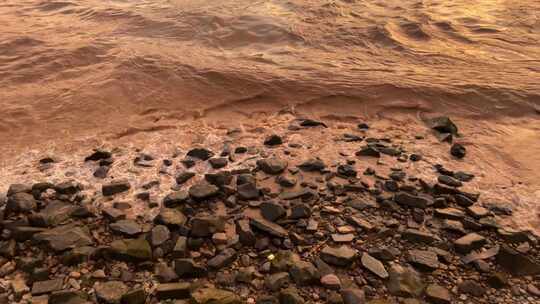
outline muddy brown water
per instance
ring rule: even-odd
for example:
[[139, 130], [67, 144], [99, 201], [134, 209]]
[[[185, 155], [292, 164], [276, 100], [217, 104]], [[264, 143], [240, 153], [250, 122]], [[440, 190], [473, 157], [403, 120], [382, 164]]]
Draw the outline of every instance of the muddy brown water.
[[3, 187], [14, 177], [12, 170], [26, 153], [49, 151], [62, 152], [84, 150], [104, 141], [123, 142], [159, 142], [158, 138], [177, 132], [192, 132], [242, 124], [255, 126], [283, 109], [336, 122], [362, 120], [379, 123], [383, 128], [398, 125], [420, 130], [422, 117], [438, 113], [449, 114], [459, 123], [471, 152], [469, 162], [487, 172], [482, 186], [518, 206], [520, 211], [514, 219], [516, 225], [540, 230], [540, 2], [527, 0], [379, 1], [293, 1], [122, 0], [48, 1], [26, 0], [2, 0], [0, 4], [0, 145]]

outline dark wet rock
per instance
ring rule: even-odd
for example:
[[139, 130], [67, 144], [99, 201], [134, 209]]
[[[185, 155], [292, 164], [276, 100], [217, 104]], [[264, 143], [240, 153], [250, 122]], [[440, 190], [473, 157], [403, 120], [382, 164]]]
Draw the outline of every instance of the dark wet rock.
[[296, 185], [297, 181], [295, 178], [289, 176], [283, 175], [281, 175], [276, 178], [276, 183], [283, 187], [293, 187]]
[[365, 294], [363, 290], [356, 288], [346, 288], [348, 289], [343, 289], [341, 290], [341, 294], [343, 301], [344, 304], [361, 304], [365, 303]]
[[157, 246], [161, 245], [167, 241], [170, 237], [170, 231], [166, 226], [162, 225], [158, 225], [153, 228], [152, 228], [150, 236], [151, 243], [154, 247]]
[[121, 299], [121, 304], [145, 304], [146, 302], [146, 292], [141, 288], [136, 288], [138, 289], [133, 289], [124, 294]]
[[250, 219], [250, 225], [273, 236], [281, 238], [283, 238], [287, 237], [288, 233], [289, 232], [279, 225], [264, 219], [256, 219], [252, 218], [254, 219]]
[[240, 243], [246, 246], [253, 246], [255, 243], [256, 239], [255, 235], [251, 229], [250, 225], [249, 220], [238, 220], [236, 223], [236, 233], [238, 234]]
[[56, 226], [64, 222], [69, 219], [77, 207], [72, 204], [60, 201], [50, 201], [44, 209], [37, 213], [34, 213], [28, 217], [29, 221], [33, 226], [44, 227], [52, 226]]
[[363, 253], [361, 259], [362, 266], [364, 267], [377, 276], [382, 279], [384, 279], [388, 278], [388, 273], [386, 269], [382, 263], [378, 260], [367, 253]]
[[346, 177], [355, 177], [357, 176], [357, 172], [353, 165], [344, 164], [346, 165], [340, 165], [338, 166], [337, 171], [338, 175]]
[[93, 176], [97, 178], [103, 179], [107, 177], [108, 173], [110, 170], [110, 166], [100, 166], [94, 171]]
[[281, 145], [283, 142], [282, 138], [279, 135], [273, 134], [265, 138], [264, 143], [264, 144], [268, 146], [272, 146]]
[[438, 182], [444, 184], [448, 186], [455, 187], [460, 187], [464, 184], [462, 182], [450, 176], [444, 175], [439, 175], [438, 178]]
[[115, 232], [129, 236], [134, 236], [142, 232], [142, 229], [140, 225], [136, 222], [132, 220], [121, 220], [116, 222], [109, 225], [110, 229]]
[[237, 194], [239, 199], [244, 200], [253, 200], [258, 198], [260, 194], [258, 189], [255, 183], [248, 182], [250, 183], [244, 183], [240, 185], [237, 186]]
[[110, 196], [127, 191], [131, 188], [130, 184], [127, 180], [123, 179], [122, 180], [118, 180], [111, 182], [112, 183], [102, 185], [102, 192], [104, 196]]
[[197, 289], [191, 293], [191, 303], [196, 304], [241, 304], [242, 302], [239, 296], [233, 292], [226, 290], [214, 288], [203, 288]]
[[211, 259], [207, 262], [208, 267], [214, 269], [220, 269], [229, 265], [234, 262], [237, 258], [237, 251], [232, 248], [227, 248]]
[[379, 150], [374, 147], [370, 145], [367, 145], [363, 147], [360, 150], [356, 152], [356, 156], [363, 156], [374, 157], [379, 158], [381, 154]]
[[312, 158], [305, 161], [299, 165], [297, 166], [302, 170], [308, 172], [319, 172], [323, 171], [326, 167], [325, 163], [320, 159], [316, 158]]
[[439, 132], [440, 133], [448, 133], [453, 135], [456, 136], [458, 135], [458, 129], [457, 127], [448, 116], [441, 116], [440, 117], [436, 117], [429, 120], [428, 123], [429, 127]]
[[174, 261], [174, 265], [175, 273], [181, 278], [194, 278], [203, 277], [207, 275], [208, 271], [205, 267], [196, 263], [191, 259], [178, 259]]
[[63, 251], [67, 249], [71, 249], [77, 247], [87, 246], [92, 244], [93, 242], [89, 232], [88, 228], [84, 227], [79, 227], [72, 225], [67, 225], [51, 229], [38, 233], [33, 236], [33, 239], [38, 242], [42, 242], [48, 245], [52, 250], [57, 251]]
[[508, 284], [508, 275], [504, 273], [500, 272], [497, 272], [490, 275], [487, 280], [488, 285], [489, 285], [493, 288], [499, 289], [502, 288], [506, 287]]
[[267, 158], [265, 159], [261, 159], [257, 161], [257, 167], [262, 171], [265, 173], [274, 175], [282, 173], [287, 167], [287, 161], [276, 158]]
[[66, 265], [76, 265], [78, 264], [87, 262], [91, 260], [95, 255], [97, 251], [96, 248], [89, 246], [84, 246], [80, 247], [77, 247], [65, 253], [62, 257], [62, 262]]
[[318, 282], [320, 278], [320, 275], [317, 269], [311, 262], [300, 261], [291, 266], [290, 273], [292, 278], [297, 285], [309, 285]]
[[284, 217], [286, 215], [286, 211], [284, 207], [280, 204], [272, 201], [267, 201], [269, 202], [263, 202], [260, 206], [261, 215], [266, 219], [273, 222], [280, 218]]
[[196, 158], [205, 161], [214, 156], [214, 153], [211, 151], [207, 149], [203, 148], [194, 148], [187, 152], [186, 156], [189, 157]]
[[445, 288], [437, 284], [431, 284], [427, 286], [426, 291], [426, 298], [430, 303], [439, 304], [449, 304], [452, 302], [452, 298], [450, 292]]
[[462, 145], [458, 143], [454, 143], [456, 144], [453, 144], [450, 150], [451, 155], [459, 159], [465, 157], [466, 153], [466, 148]]
[[460, 194], [457, 194], [454, 196], [457, 204], [462, 207], [468, 207], [473, 205], [474, 203], [475, 202], [468, 197], [464, 195]]
[[105, 150], [97, 149], [93, 151], [93, 153], [85, 158], [85, 161], [97, 161], [111, 158], [112, 156], [111, 152]]
[[357, 251], [349, 246], [343, 245], [339, 247], [333, 247], [327, 246], [322, 249], [320, 253], [320, 258], [324, 261], [330, 264], [338, 266], [347, 266], [351, 264], [355, 260], [357, 256]]
[[300, 203], [293, 205], [291, 209], [291, 213], [289, 217], [291, 219], [298, 219], [309, 218], [311, 215], [311, 209], [309, 205], [301, 203]]
[[124, 260], [148, 260], [152, 259], [152, 250], [150, 245], [147, 240], [143, 238], [137, 239], [126, 239], [113, 241], [110, 245], [110, 249], [112, 253], [116, 258]]
[[464, 254], [469, 253], [470, 251], [479, 249], [483, 247], [486, 243], [486, 239], [482, 236], [476, 233], [470, 233], [454, 241], [454, 246], [457, 252]]
[[433, 271], [439, 268], [439, 264], [438, 257], [436, 253], [432, 251], [420, 250], [408, 250], [408, 256], [407, 261], [416, 268], [423, 271]]
[[214, 185], [209, 183], [201, 182], [190, 187], [189, 191], [189, 195], [196, 200], [202, 200], [210, 198], [217, 195], [219, 192], [219, 188]]
[[397, 264], [392, 264], [389, 270], [389, 279], [386, 284], [388, 291], [393, 295], [403, 297], [417, 297], [422, 294], [425, 287], [425, 285], [419, 273], [410, 267], [404, 267]]
[[223, 167], [227, 166], [228, 162], [227, 158], [223, 157], [221, 158], [213, 158], [209, 159], [209, 162], [212, 167], [212, 168], [216, 169], [225, 168]]
[[54, 280], [38, 281], [33, 283], [31, 292], [33, 296], [38, 296], [43, 294], [47, 294], [52, 292], [62, 290], [63, 284], [63, 280], [61, 279], [56, 279]]
[[181, 282], [177, 283], [170, 283], [158, 284], [155, 291], [155, 294], [158, 300], [163, 301], [161, 300], [174, 299], [186, 299], [190, 298], [191, 294], [191, 284], [186, 282]]
[[172, 252], [172, 257], [177, 258], [183, 257], [187, 256], [188, 252], [187, 245], [187, 238], [184, 236], [179, 236], [176, 241], [175, 245]]
[[24, 192], [18, 192], [8, 196], [8, 198], [5, 210], [7, 214], [14, 213], [24, 213], [29, 212], [37, 208], [37, 203], [35, 199], [31, 194]]
[[289, 274], [286, 272], [280, 272], [272, 274], [266, 277], [265, 282], [265, 287], [271, 291], [277, 291], [286, 285], [289, 281]]
[[182, 185], [193, 178], [196, 174], [194, 172], [188, 171], [183, 171], [175, 175], [175, 180], [178, 185]]
[[168, 208], [175, 207], [179, 206], [189, 201], [189, 194], [187, 191], [181, 190], [183, 191], [176, 191], [168, 194], [163, 200], [163, 205]]
[[95, 293], [98, 300], [104, 303], [113, 304], [121, 304], [121, 299], [124, 294], [128, 292], [129, 288], [123, 283], [118, 281], [108, 281], [110, 282], [97, 283], [94, 287]]
[[417, 162], [423, 159], [423, 156], [418, 154], [411, 154], [409, 157], [409, 159], [413, 162]]
[[327, 125], [323, 122], [318, 121], [311, 119], [304, 119], [300, 122], [300, 126], [305, 127], [313, 127], [322, 126], [326, 128], [327, 128]]
[[305, 201], [307, 201], [315, 197], [316, 197], [317, 193], [314, 191], [310, 189], [306, 188], [295, 191], [286, 191], [282, 192], [279, 196], [280, 199], [285, 200], [290, 200], [301, 199]]
[[195, 237], [208, 237], [218, 232], [223, 232], [225, 228], [225, 218], [220, 216], [199, 216], [191, 219], [191, 235]]
[[59, 194], [68, 195], [73, 195], [79, 192], [82, 188], [80, 184], [74, 181], [67, 181], [58, 184], [54, 186], [54, 190]]
[[497, 255], [496, 259], [497, 263], [509, 272], [516, 276], [535, 275], [540, 274], [540, 262], [536, 261], [529, 257], [525, 255], [520, 253], [506, 245], [503, 245]]
[[422, 231], [415, 229], [406, 229], [402, 234], [402, 238], [408, 241], [415, 243], [423, 243], [430, 244], [442, 241], [439, 237], [431, 233], [426, 231]]
[[458, 284], [458, 289], [460, 293], [463, 293], [471, 295], [475, 297], [479, 297], [483, 296], [486, 292], [486, 289], [480, 284], [472, 280], [464, 280], [464, 281]]
[[185, 215], [183, 213], [176, 209], [170, 208], [161, 208], [160, 212], [153, 221], [157, 223], [165, 225], [169, 227], [175, 227], [182, 226], [186, 223], [187, 219]]
[[395, 202], [401, 205], [402, 205], [414, 208], [420, 208], [424, 209], [429, 206], [433, 204], [433, 200], [431, 197], [424, 195], [417, 195], [419, 196], [412, 195], [406, 192], [400, 192], [396, 193], [394, 198]]

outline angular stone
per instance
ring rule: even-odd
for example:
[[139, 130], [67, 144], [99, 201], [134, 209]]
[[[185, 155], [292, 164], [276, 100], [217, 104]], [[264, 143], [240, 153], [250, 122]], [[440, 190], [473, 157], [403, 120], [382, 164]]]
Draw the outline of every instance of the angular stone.
[[267, 158], [265, 159], [261, 159], [257, 161], [257, 167], [262, 171], [267, 174], [270, 174], [274, 175], [282, 173], [287, 167], [287, 162], [283, 160], [276, 158]]
[[282, 144], [283, 142], [282, 138], [279, 135], [273, 134], [265, 138], [264, 143], [265, 145], [270, 146], [274, 146]]
[[238, 198], [242, 200], [253, 200], [258, 198], [260, 194], [258, 189], [255, 183], [244, 183], [242, 184], [237, 186], [237, 190]]
[[87, 300], [87, 296], [85, 293], [77, 291], [71, 291], [63, 290], [65, 291], [60, 291], [54, 292], [50, 294], [48, 300], [48, 304], [86, 304], [91, 303]]
[[370, 145], [367, 145], [363, 147], [358, 151], [354, 154], [357, 156], [363, 156], [374, 157], [379, 158], [381, 153], [380, 154], [379, 150], [374, 147]]
[[144, 290], [145, 289], [140, 288], [131, 290], [123, 295], [121, 301], [122, 304], [145, 304], [146, 302], [146, 294]]
[[300, 296], [296, 288], [291, 287], [280, 291], [279, 300], [280, 304], [301, 304], [305, 303], [305, 302], [302, 296]]
[[110, 282], [97, 283], [94, 287], [96, 296], [99, 301], [110, 304], [120, 304], [122, 296], [130, 290], [124, 283], [117, 281], [108, 281]]
[[121, 220], [116, 222], [109, 225], [110, 229], [115, 232], [123, 234], [129, 236], [134, 236], [141, 233], [142, 229], [140, 225], [136, 222], [132, 220]]
[[191, 302], [194, 304], [241, 304], [242, 302], [239, 296], [234, 293], [230, 291], [214, 288], [200, 288], [191, 293]]
[[191, 294], [191, 284], [186, 282], [181, 282], [177, 283], [171, 283], [159, 284], [157, 285], [155, 293], [158, 300], [177, 299], [186, 299], [190, 298]]
[[382, 279], [384, 279], [388, 278], [388, 273], [386, 269], [382, 263], [378, 260], [371, 256], [367, 253], [363, 253], [361, 258], [361, 262], [363, 266], [364, 267]]
[[221, 216], [199, 216], [191, 219], [191, 235], [195, 237], [208, 237], [218, 232], [223, 232], [225, 229], [225, 218]]
[[393, 295], [403, 297], [417, 297], [421, 295], [425, 287], [422, 279], [418, 273], [413, 269], [409, 267], [404, 267], [397, 264], [393, 264], [389, 270], [389, 279], [386, 284], [388, 291]]
[[147, 240], [143, 238], [138, 239], [126, 239], [113, 241], [110, 245], [112, 253], [119, 259], [132, 260], [152, 260], [152, 250], [150, 245]]
[[263, 217], [268, 220], [273, 222], [280, 218], [284, 217], [286, 215], [286, 211], [284, 207], [280, 204], [275, 202], [269, 201], [265, 202], [263, 202], [260, 206], [260, 210]]
[[439, 267], [439, 263], [437, 254], [433, 251], [417, 250], [408, 250], [408, 262], [415, 267], [420, 270], [425, 271], [431, 271], [435, 270]]
[[311, 208], [306, 204], [300, 203], [292, 206], [291, 211], [291, 213], [289, 217], [290, 219], [294, 219], [309, 218], [311, 215]]
[[299, 165], [297, 166], [302, 170], [308, 172], [314, 172], [319, 171], [319, 172], [323, 171], [326, 167], [325, 163], [321, 160], [317, 158], [313, 158], [305, 161]]
[[450, 176], [444, 175], [440, 175], [438, 178], [438, 182], [445, 185], [453, 187], [460, 187], [464, 184], [462, 182]]
[[350, 215], [352, 216], [348, 216], [345, 218], [347, 222], [360, 228], [365, 231], [370, 231], [374, 230], [375, 227], [368, 221], [364, 219], [360, 218], [356, 216]]
[[19, 192], [12, 195], [8, 196], [8, 198], [5, 210], [7, 214], [14, 213], [24, 213], [29, 212], [37, 208], [37, 202], [31, 194], [23, 192]]
[[423, 243], [430, 244], [434, 243], [439, 242], [441, 241], [439, 237], [435, 235], [428, 232], [426, 232], [414, 229], [408, 229], [403, 232], [402, 237], [402, 238], [411, 242], [418, 243]]
[[518, 252], [506, 245], [503, 245], [500, 250], [496, 257], [496, 262], [509, 272], [517, 276], [537, 275], [540, 274], [540, 262], [536, 261], [531, 258], [524, 255]]
[[252, 246], [255, 244], [256, 240], [255, 235], [251, 229], [250, 225], [249, 220], [238, 220], [236, 223], [236, 232], [239, 236], [239, 242], [245, 246]]
[[62, 257], [62, 263], [69, 266], [87, 262], [91, 260], [94, 256], [96, 252], [96, 248], [89, 246], [84, 246], [82, 247], [77, 247], [68, 252], [65, 253]]
[[162, 225], [158, 225], [153, 228], [152, 229], [150, 237], [152, 245], [157, 246], [161, 245], [167, 241], [170, 237], [170, 231], [166, 226]]
[[339, 290], [341, 286], [341, 281], [337, 275], [333, 274], [328, 274], [322, 277], [321, 277], [320, 281], [321, 285], [322, 285], [326, 288], [337, 290]]
[[117, 180], [112, 182], [108, 184], [103, 184], [102, 187], [102, 194], [105, 196], [110, 196], [127, 191], [131, 188], [131, 187], [130, 183], [125, 179], [121, 179], [123, 180]]
[[33, 283], [31, 292], [33, 296], [38, 296], [43, 294], [47, 294], [52, 292], [62, 290], [63, 284], [63, 280], [61, 279], [56, 279], [54, 280], [38, 281]]
[[52, 250], [57, 251], [63, 251], [67, 249], [71, 249], [77, 247], [87, 246], [93, 244], [93, 242], [88, 230], [86, 227], [78, 227], [70, 224], [70, 225], [61, 226], [54, 228], [38, 233], [33, 236], [33, 239], [39, 242], [43, 242], [47, 244]]
[[486, 243], [486, 239], [482, 236], [476, 233], [470, 233], [454, 241], [454, 246], [457, 252], [464, 254], [466, 254], [473, 250], [476, 250], [482, 248]]
[[201, 182], [190, 187], [189, 191], [189, 195], [196, 200], [202, 200], [210, 198], [217, 195], [219, 192], [219, 188], [212, 184], [204, 182]]
[[187, 245], [187, 238], [183, 236], [179, 236], [173, 249], [172, 253], [172, 257], [177, 258], [183, 257], [187, 256], [188, 252]]
[[406, 192], [397, 192], [394, 197], [394, 201], [399, 204], [402, 205], [414, 208], [419, 208], [424, 209], [429, 206], [433, 204], [433, 200], [431, 197], [425, 196], [418, 196], [412, 195]]
[[193, 178], [196, 174], [194, 172], [188, 171], [183, 171], [179, 173], [178, 173], [175, 178], [177, 185], [182, 185]]
[[157, 223], [165, 225], [169, 227], [175, 227], [182, 226], [186, 223], [187, 219], [183, 213], [176, 209], [170, 208], [161, 208], [160, 212], [153, 221]]
[[332, 234], [331, 236], [333, 241], [337, 243], [349, 243], [353, 241], [355, 236], [351, 233], [347, 234]]
[[262, 219], [257, 219], [253, 218], [251, 219], [250, 220], [250, 225], [273, 236], [281, 238], [286, 238], [289, 232], [279, 225], [269, 221]]
[[213, 158], [209, 159], [209, 162], [212, 167], [212, 168], [217, 169], [223, 168], [223, 167], [227, 166], [228, 161], [227, 158], [222, 157], [220, 158]]
[[283, 287], [289, 280], [289, 274], [285, 272], [279, 272], [270, 275], [266, 277], [265, 282], [265, 287], [271, 291], [277, 291]]
[[445, 208], [441, 209], [435, 209], [434, 214], [436, 216], [440, 218], [446, 219], [457, 220], [461, 220], [464, 216], [465, 218], [465, 213], [462, 211], [458, 209], [454, 208]]
[[346, 245], [343, 245], [339, 247], [333, 247], [327, 246], [322, 249], [320, 253], [320, 258], [324, 261], [330, 264], [338, 266], [347, 266], [351, 264], [356, 258], [357, 252], [356, 250]]
[[295, 191], [285, 191], [281, 193], [279, 197], [283, 200], [292, 200], [297, 199], [308, 200], [314, 198], [317, 194], [313, 190], [306, 188], [305, 188]]
[[320, 275], [318, 271], [315, 267], [311, 262], [300, 261], [291, 266], [290, 274], [294, 281], [298, 285], [309, 285], [315, 283], [319, 281]]
[[481, 297], [486, 293], [486, 289], [480, 284], [479, 283], [472, 280], [465, 280], [458, 284], [458, 289], [460, 293], [463, 293], [471, 295], [475, 297]]
[[69, 219], [77, 207], [72, 204], [60, 201], [52, 201], [47, 204], [45, 208], [38, 213], [35, 213], [29, 216], [29, 220], [33, 226], [47, 227], [50, 226], [56, 226]]
[[426, 291], [426, 298], [430, 303], [439, 304], [450, 304], [452, 300], [452, 298], [450, 292], [445, 288], [439, 285], [435, 284], [431, 284], [427, 286]]
[[203, 148], [194, 148], [187, 152], [186, 156], [199, 159], [205, 161], [214, 156], [214, 153], [211, 151], [207, 149]]
[[163, 199], [163, 205], [168, 208], [179, 206], [185, 203], [189, 200], [189, 193], [186, 191], [177, 191], [169, 194]]
[[194, 278], [206, 276], [208, 272], [206, 268], [196, 263], [191, 259], [178, 259], [174, 261], [175, 274], [182, 278]]
[[214, 269], [220, 269], [229, 265], [234, 262], [237, 258], [237, 251], [232, 248], [227, 248], [222, 251], [217, 255], [211, 259], [207, 262], [208, 267]]

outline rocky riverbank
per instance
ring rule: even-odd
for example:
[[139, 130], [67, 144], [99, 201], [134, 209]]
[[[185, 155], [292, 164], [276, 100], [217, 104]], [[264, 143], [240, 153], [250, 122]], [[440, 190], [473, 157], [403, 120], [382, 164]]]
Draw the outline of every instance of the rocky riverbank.
[[[165, 155], [128, 147], [101, 147], [74, 161], [65, 161], [53, 155], [31, 161], [2, 197], [2, 230], [0, 248], [0, 303], [40, 303], [63, 304], [88, 303], [134, 304], [143, 303], [433, 303], [537, 303], [540, 299], [540, 246], [535, 234], [507, 226], [505, 219], [512, 215], [512, 206], [492, 203], [483, 199], [485, 190], [475, 186], [476, 172], [468, 172], [468, 150], [457, 127], [447, 116], [426, 120], [423, 131], [415, 134], [399, 133], [373, 128], [367, 123], [343, 123], [338, 125], [310, 119], [293, 118], [267, 130], [231, 129], [193, 146], [174, 146]], [[444, 155], [445, 163], [433, 162], [432, 155]]]

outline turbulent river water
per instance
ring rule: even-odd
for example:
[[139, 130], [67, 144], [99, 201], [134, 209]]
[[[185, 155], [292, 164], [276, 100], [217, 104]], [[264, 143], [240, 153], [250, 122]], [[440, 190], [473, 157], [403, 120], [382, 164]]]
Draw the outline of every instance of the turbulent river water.
[[0, 149], [5, 161], [30, 148], [41, 148], [94, 138], [124, 138], [140, 132], [149, 133], [176, 128], [180, 122], [203, 120], [209, 124], [251, 121], [287, 108], [317, 116], [393, 117], [410, 115], [420, 117], [427, 113], [446, 113], [458, 120], [469, 134], [471, 143], [480, 147], [475, 157], [496, 167], [502, 178], [513, 177], [528, 185], [519, 195], [526, 196], [530, 223], [540, 224], [536, 200], [540, 198], [540, 30], [540, 1], [522, 0], [430, 0], [328, 1], [316, 0], [266, 1], [240, 0], [217, 1], [199, 0], [1, 0], [0, 5]]

